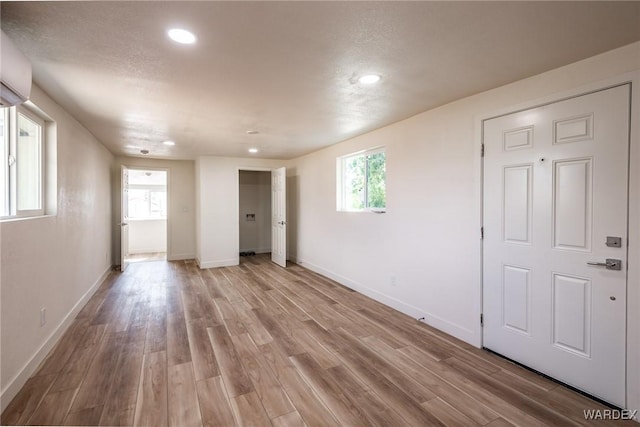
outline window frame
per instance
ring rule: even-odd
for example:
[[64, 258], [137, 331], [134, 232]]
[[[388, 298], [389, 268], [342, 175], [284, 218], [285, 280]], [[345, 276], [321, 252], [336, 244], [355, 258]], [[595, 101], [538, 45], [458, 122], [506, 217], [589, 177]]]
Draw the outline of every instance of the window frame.
[[[131, 202], [129, 199], [129, 214], [128, 219], [132, 221], [168, 220], [169, 209], [168, 202], [168, 185], [139, 184], [130, 184], [128, 187], [129, 190], [141, 190], [147, 192], [148, 198], [146, 201], [148, 208], [149, 216], [144, 217], [138, 216], [135, 217], [131, 216]], [[164, 216], [156, 216], [158, 217], [151, 216], [151, 193], [164, 193], [165, 197]], [[131, 197], [129, 192], [128, 198]]]
[[10, 125], [10, 108], [1, 108], [0, 113], [3, 117], [3, 128], [2, 139], [0, 143], [2, 150], [0, 154], [0, 184], [3, 188], [0, 189], [0, 196], [3, 200], [1, 205], [3, 208], [0, 212], [0, 218], [6, 218], [10, 217], [10, 200], [11, 196], [10, 183], [9, 151], [10, 145], [10, 129], [14, 127]]
[[[376, 154], [385, 153], [385, 171], [386, 169], [386, 146], [380, 146], [374, 148], [363, 150], [345, 155], [337, 158], [337, 211], [342, 212], [364, 212], [385, 213], [387, 208], [386, 205], [386, 173], [385, 176], [385, 207], [381, 208], [369, 207], [369, 166], [368, 157]], [[347, 199], [348, 190], [345, 188], [347, 180], [345, 175], [347, 171], [346, 164], [348, 161], [357, 157], [365, 157], [364, 184], [364, 208], [360, 209], [352, 209], [348, 208]]]
[[[46, 152], [46, 120], [36, 113], [23, 105], [6, 108], [2, 112], [5, 116], [3, 143], [6, 154], [1, 160], [4, 164], [2, 172], [4, 172], [5, 200], [6, 212], [0, 212], [0, 219], [4, 220], [11, 219], [44, 216], [46, 209], [46, 172], [45, 168], [46, 162], [45, 158]], [[39, 128], [38, 167], [38, 191], [39, 209], [18, 209], [18, 170], [19, 166], [17, 157], [18, 151], [18, 134], [19, 130], [18, 121], [20, 115], [37, 124]]]

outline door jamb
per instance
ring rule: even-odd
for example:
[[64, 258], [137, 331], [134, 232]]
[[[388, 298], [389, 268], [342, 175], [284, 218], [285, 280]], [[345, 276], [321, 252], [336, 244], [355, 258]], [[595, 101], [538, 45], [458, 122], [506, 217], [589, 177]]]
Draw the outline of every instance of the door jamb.
[[[240, 194], [239, 181], [240, 171], [267, 172], [271, 172], [277, 168], [262, 167], [244, 166], [238, 166], [236, 169], [236, 198], [235, 209], [236, 217], [238, 220], [235, 246], [235, 265], [239, 265], [240, 261], [239, 251], [240, 245], [240, 229], [239, 220], [240, 216], [239, 203]], [[270, 188], [272, 185], [270, 183]]]
[[[166, 172], [166, 180], [167, 202], [167, 216], [166, 239], [167, 244], [166, 247], [166, 260], [169, 261], [171, 257], [171, 233], [172, 225], [171, 204], [171, 200], [170, 196], [171, 192], [171, 175], [170, 168], [163, 167], [139, 166], [141, 165], [131, 166], [124, 164], [121, 166], [123, 166], [130, 170], [155, 171], [162, 171]], [[122, 199], [123, 188], [120, 188], [120, 196]]]

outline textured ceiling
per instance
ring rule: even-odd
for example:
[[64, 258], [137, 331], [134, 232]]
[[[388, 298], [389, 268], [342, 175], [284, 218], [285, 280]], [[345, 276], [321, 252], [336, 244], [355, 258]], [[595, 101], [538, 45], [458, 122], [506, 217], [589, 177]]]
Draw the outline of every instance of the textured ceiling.
[[[1, 2], [1, 27], [33, 62], [34, 81], [83, 124], [115, 154], [139, 155], [139, 149], [149, 149], [151, 158], [193, 158], [199, 155], [293, 158], [408, 117], [437, 106], [640, 40], [640, 2], [236, 2]], [[171, 27], [188, 28], [197, 34], [198, 44], [184, 47], [169, 40], [164, 33]], [[369, 72], [383, 76], [378, 85], [362, 86], [353, 79]], [[176, 141], [174, 148], [161, 145], [167, 138]], [[249, 146], [261, 149], [255, 156], [247, 153]], [[246, 135], [247, 129], [260, 131], [258, 135]]]

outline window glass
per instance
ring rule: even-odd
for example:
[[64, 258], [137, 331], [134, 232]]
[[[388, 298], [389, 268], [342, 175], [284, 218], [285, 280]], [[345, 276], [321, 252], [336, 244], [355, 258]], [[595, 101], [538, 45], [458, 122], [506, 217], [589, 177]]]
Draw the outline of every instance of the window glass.
[[386, 206], [386, 191], [385, 180], [386, 176], [385, 169], [385, 152], [378, 153], [367, 156], [367, 175], [368, 189], [367, 194], [368, 198], [367, 205], [370, 208], [384, 209]]
[[360, 210], [365, 208], [365, 156], [353, 156], [344, 159], [344, 188], [343, 188], [345, 200], [344, 207], [347, 210]]
[[382, 211], [386, 208], [386, 156], [382, 148], [361, 153], [345, 156], [338, 159], [338, 166], [341, 170], [338, 185], [338, 210], [353, 211], [371, 210]]
[[150, 191], [150, 198], [149, 202], [150, 208], [150, 216], [154, 218], [166, 218], [167, 195], [166, 191]]
[[[45, 214], [45, 192], [50, 190], [53, 195], [55, 183], [45, 183], [45, 128], [46, 122], [36, 107], [28, 104], [4, 108], [0, 108], [0, 219], [16, 217], [31, 217]], [[53, 214], [55, 201], [50, 202]]]
[[128, 218], [133, 219], [163, 219], [167, 217], [167, 194], [166, 190], [147, 189], [135, 188], [129, 188], [128, 195]]
[[30, 210], [38, 210], [42, 208], [42, 178], [41, 174], [42, 156], [42, 143], [41, 139], [42, 131], [41, 125], [22, 114], [18, 113], [17, 128], [16, 153], [17, 181], [19, 184], [17, 187], [17, 208], [19, 211]]

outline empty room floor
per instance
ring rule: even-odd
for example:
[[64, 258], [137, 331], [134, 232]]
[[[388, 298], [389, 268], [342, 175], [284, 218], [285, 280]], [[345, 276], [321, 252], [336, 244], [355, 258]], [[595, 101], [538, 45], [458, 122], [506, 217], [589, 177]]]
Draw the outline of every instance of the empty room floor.
[[265, 254], [241, 259], [241, 266], [199, 270], [193, 262], [149, 262], [132, 264], [124, 273], [113, 272], [75, 319], [51, 353], [2, 414], [1, 424], [189, 426], [193, 425], [354, 426], [416, 426], [437, 425], [460, 426], [525, 426], [604, 425], [585, 421], [583, 410], [604, 409], [602, 405], [496, 356], [473, 347], [293, 263], [286, 270], [274, 265]]
[[131, 263], [138, 262], [157, 261], [166, 260], [166, 252], [151, 252], [153, 253], [148, 253], [132, 254], [126, 257], [126, 261]]

